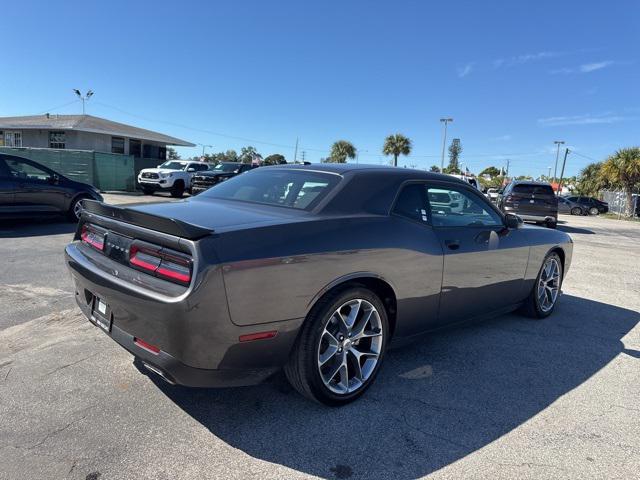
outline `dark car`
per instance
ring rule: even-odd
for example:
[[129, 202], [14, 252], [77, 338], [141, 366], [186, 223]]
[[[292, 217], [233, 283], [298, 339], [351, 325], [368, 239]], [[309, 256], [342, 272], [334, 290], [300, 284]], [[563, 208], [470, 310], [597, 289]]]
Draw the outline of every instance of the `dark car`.
[[545, 225], [550, 228], [555, 228], [557, 224], [558, 206], [558, 200], [553, 189], [550, 184], [542, 182], [524, 181], [513, 181], [507, 185], [499, 198], [498, 203], [499, 208], [505, 213], [517, 214], [523, 220]]
[[171, 383], [200, 387], [256, 384], [283, 367], [292, 385], [302, 394], [325, 404], [338, 405], [357, 399], [374, 380], [389, 344], [404, 342], [448, 325], [497, 315], [519, 308], [532, 317], [546, 317], [554, 310], [564, 276], [572, 259], [572, 242], [567, 233], [524, 225], [515, 215], [504, 215], [476, 189], [467, 183], [445, 175], [400, 168], [334, 164], [263, 167], [224, 182], [195, 197], [179, 202], [118, 207], [87, 201], [74, 241], [66, 247], [66, 260], [74, 281], [76, 302], [87, 317], [149, 369]]
[[217, 184], [228, 179], [257, 167], [256, 165], [234, 162], [223, 162], [213, 166], [207, 170], [200, 172], [193, 176], [191, 191], [193, 195], [200, 193]]
[[0, 218], [18, 218], [34, 216], [59, 215], [65, 215], [72, 221], [78, 221], [82, 206], [80, 200], [87, 199], [102, 201], [102, 197], [97, 189], [90, 185], [71, 180], [56, 172], [34, 161], [10, 155], [0, 154]]
[[569, 200], [576, 203], [582, 207], [587, 214], [592, 215], [597, 215], [601, 213], [607, 213], [609, 210], [608, 203], [599, 200], [593, 197], [583, 196], [571, 196], [566, 198]]
[[563, 214], [580, 215], [586, 215], [586, 209], [581, 205], [564, 197], [558, 197], [558, 212]]

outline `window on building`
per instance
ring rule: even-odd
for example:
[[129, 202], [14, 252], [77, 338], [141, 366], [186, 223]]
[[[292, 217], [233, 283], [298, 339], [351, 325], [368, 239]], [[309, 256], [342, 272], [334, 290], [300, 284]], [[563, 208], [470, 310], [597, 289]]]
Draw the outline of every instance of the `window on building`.
[[56, 149], [65, 149], [66, 136], [64, 131], [49, 131], [49, 148]]
[[4, 145], [8, 147], [22, 147], [22, 132], [18, 131], [4, 131]]
[[140, 140], [130, 139], [129, 142], [129, 154], [135, 157], [136, 158], [140, 158], [142, 154], [142, 145]]
[[124, 142], [124, 138], [120, 137], [112, 137], [112, 148], [111, 146], [112, 153], [120, 154], [124, 154], [125, 153]]

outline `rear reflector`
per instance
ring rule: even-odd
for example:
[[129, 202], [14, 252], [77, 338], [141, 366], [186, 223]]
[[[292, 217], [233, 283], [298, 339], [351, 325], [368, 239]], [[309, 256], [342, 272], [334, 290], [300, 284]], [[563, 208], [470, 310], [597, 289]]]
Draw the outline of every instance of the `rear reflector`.
[[159, 354], [160, 350], [161, 349], [142, 340], [137, 338], [134, 338], [134, 343], [138, 346], [154, 354]]
[[265, 339], [269, 339], [274, 337], [277, 335], [277, 331], [267, 331], [263, 332], [259, 332], [250, 334], [240, 335], [239, 339], [240, 342], [245, 342]]

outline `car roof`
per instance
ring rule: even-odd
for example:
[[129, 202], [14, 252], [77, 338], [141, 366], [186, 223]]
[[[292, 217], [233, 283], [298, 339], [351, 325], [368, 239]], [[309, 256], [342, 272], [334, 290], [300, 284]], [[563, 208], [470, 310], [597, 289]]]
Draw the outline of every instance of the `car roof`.
[[308, 165], [298, 164], [291, 164], [270, 166], [267, 168], [278, 169], [305, 170], [310, 171], [338, 174], [342, 175], [364, 173], [386, 175], [403, 176], [409, 179], [424, 179], [445, 181], [460, 184], [469, 185], [468, 183], [450, 175], [408, 168], [397, 167], [381, 165], [342, 163], [317, 163]]
[[547, 182], [543, 182], [530, 180], [515, 180], [511, 182], [510, 183], [510, 184], [517, 185], [525, 184], [526, 185], [549, 186], [551, 186], [551, 184]]

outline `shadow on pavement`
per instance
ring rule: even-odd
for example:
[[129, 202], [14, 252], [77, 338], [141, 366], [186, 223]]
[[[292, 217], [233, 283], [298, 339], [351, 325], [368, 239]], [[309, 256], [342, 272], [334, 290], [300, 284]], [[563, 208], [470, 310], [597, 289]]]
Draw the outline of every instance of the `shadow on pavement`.
[[51, 216], [53, 217], [34, 218], [28, 219], [0, 220], [0, 238], [17, 238], [43, 236], [63, 234], [72, 234], [76, 231], [77, 223], [71, 222], [60, 216]]
[[178, 406], [225, 442], [253, 457], [325, 478], [385, 478], [406, 479], [420, 477], [452, 463], [491, 443], [541, 412], [560, 397], [580, 385], [622, 353], [638, 358], [638, 352], [625, 350], [620, 339], [640, 321], [640, 313], [598, 302], [564, 295], [553, 317], [537, 322], [513, 314], [463, 328], [433, 334], [424, 342], [389, 352], [376, 383], [359, 401], [342, 408], [326, 408], [304, 399], [291, 389], [282, 374], [268, 384], [240, 389], [192, 389], [170, 386], [153, 375], [154, 383]]
[[567, 233], [586, 234], [595, 234], [595, 232], [591, 230], [583, 228], [567, 226], [568, 225], [558, 225], [557, 228], [559, 230]]

